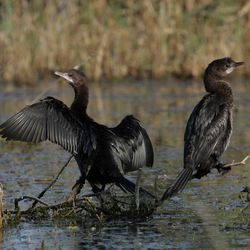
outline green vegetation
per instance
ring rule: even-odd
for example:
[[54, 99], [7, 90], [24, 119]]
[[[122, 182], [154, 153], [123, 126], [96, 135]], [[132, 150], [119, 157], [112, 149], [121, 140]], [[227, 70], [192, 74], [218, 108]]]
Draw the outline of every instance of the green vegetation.
[[[148, 0], [143, 1], [131, 0], [124, 1], [116, 0], [77, 0], [70, 1], [58, 0], [54, 1], [0, 0], [0, 46], [1, 50], [0, 63], [1, 76], [3, 80], [26, 84], [31, 83], [35, 84], [37, 80], [48, 76], [49, 72], [56, 69], [66, 69], [79, 64], [83, 64], [88, 76], [93, 79], [99, 80], [101, 78], [114, 79], [129, 76], [145, 78], [151, 77], [160, 78], [172, 75], [183, 77], [200, 77], [207, 63], [216, 58], [227, 56], [231, 56], [238, 60], [246, 60], [245, 56], [250, 52], [249, 34], [250, 20], [250, 3], [246, 0], [233, 1], [185, 0], [180, 1]], [[249, 66], [245, 65], [241, 72], [249, 75]]]

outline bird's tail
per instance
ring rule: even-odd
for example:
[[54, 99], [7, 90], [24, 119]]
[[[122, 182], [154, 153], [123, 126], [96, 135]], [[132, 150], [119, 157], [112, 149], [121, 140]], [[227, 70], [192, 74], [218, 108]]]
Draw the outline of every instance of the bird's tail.
[[167, 199], [173, 196], [179, 192], [181, 192], [185, 187], [188, 182], [192, 177], [193, 171], [191, 168], [186, 168], [184, 169], [183, 169], [173, 184], [166, 190], [161, 199], [162, 202]]
[[[135, 193], [136, 185], [134, 183], [122, 176], [118, 178], [115, 183], [122, 191], [126, 192]], [[140, 187], [140, 192], [141, 192], [155, 199], [157, 198], [152, 194], [144, 189]]]

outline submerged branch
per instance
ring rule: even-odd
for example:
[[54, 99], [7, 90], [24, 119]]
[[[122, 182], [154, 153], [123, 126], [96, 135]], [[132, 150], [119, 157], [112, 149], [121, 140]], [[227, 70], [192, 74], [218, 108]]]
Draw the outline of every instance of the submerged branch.
[[41, 203], [42, 205], [49, 206], [49, 204], [43, 201], [38, 198], [30, 196], [24, 195], [26, 196], [22, 196], [19, 198], [15, 199], [15, 209], [17, 210], [19, 206], [20, 205], [18, 205], [20, 201], [25, 200], [33, 200], [37, 203]]
[[61, 169], [53, 181], [39, 194], [37, 198], [39, 198], [32, 204], [32, 208], [34, 208], [36, 205], [39, 199], [43, 197], [46, 192], [55, 184], [59, 177], [67, 166], [68, 166], [69, 163], [73, 157], [73, 155], [71, 155], [68, 160], [65, 164]]

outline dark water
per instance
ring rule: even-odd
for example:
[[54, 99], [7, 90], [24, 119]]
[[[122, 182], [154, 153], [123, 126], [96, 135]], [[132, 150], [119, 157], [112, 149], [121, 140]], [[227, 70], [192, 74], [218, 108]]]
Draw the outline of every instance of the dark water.
[[[249, 232], [244, 222], [237, 227], [231, 226], [247, 203], [244, 198], [239, 199], [239, 193], [245, 185], [250, 184], [250, 169], [247, 165], [235, 168], [225, 176], [220, 176], [215, 172], [200, 180], [193, 180], [181, 194], [167, 202], [148, 220], [139, 222], [127, 221], [110, 221], [101, 225], [94, 225], [88, 226], [83, 223], [73, 223], [69, 221], [44, 221], [38, 222], [24, 221], [17, 226], [5, 229], [0, 235], [0, 248], [7, 249], [83, 249], [87, 248], [96, 249], [186, 249], [203, 248], [226, 249], [231, 248], [250, 249], [250, 241]], [[91, 94], [89, 112], [95, 120], [111, 126], [116, 124], [124, 115], [132, 113], [138, 117], [147, 129], [154, 144], [155, 154], [155, 161], [154, 168], [143, 170], [143, 186], [151, 190], [157, 175], [161, 193], [175, 177], [182, 167], [183, 135], [187, 119], [192, 109], [204, 94], [202, 86], [197, 83], [173, 82], [168, 82], [126, 83], [107, 85], [91, 85]], [[5, 207], [13, 210], [13, 199], [25, 194], [36, 196], [53, 178], [64, 163], [68, 160], [69, 155], [59, 147], [48, 142], [36, 145], [0, 141], [0, 182], [4, 183], [5, 195]], [[225, 161], [240, 160], [250, 153], [250, 121], [249, 117], [250, 101], [249, 93], [250, 88], [243, 81], [238, 85], [234, 83], [236, 104], [234, 130], [230, 146], [224, 157]], [[1, 108], [0, 123], [34, 99], [42, 90], [34, 90], [20, 89], [13, 92], [8, 92], [3, 89], [0, 94], [0, 102]], [[76, 164], [72, 161], [52, 190], [46, 195], [46, 201], [53, 203], [62, 201], [67, 195], [79, 174]], [[52, 95], [63, 100], [69, 104], [73, 94], [68, 86], [62, 85], [57, 85], [48, 91], [45, 95]], [[86, 184], [85, 191], [87, 192], [91, 189]], [[23, 203], [23, 208], [27, 207], [29, 203]], [[135, 175], [129, 175], [133, 181]]]

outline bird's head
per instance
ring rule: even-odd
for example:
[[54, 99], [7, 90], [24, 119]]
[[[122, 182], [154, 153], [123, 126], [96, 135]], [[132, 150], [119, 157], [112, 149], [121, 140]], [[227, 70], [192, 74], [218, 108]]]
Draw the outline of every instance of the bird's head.
[[244, 62], [236, 62], [229, 57], [225, 57], [225, 58], [218, 59], [211, 62], [208, 66], [207, 70], [209, 70], [209, 72], [214, 74], [215, 75], [219, 77], [224, 77], [232, 72], [235, 68], [244, 64]]
[[67, 81], [74, 89], [78, 89], [79, 87], [83, 85], [87, 85], [87, 78], [85, 74], [81, 71], [77, 69], [71, 69], [65, 72], [57, 72], [59, 71], [54, 72], [55, 74], [56, 75], [61, 77]]

